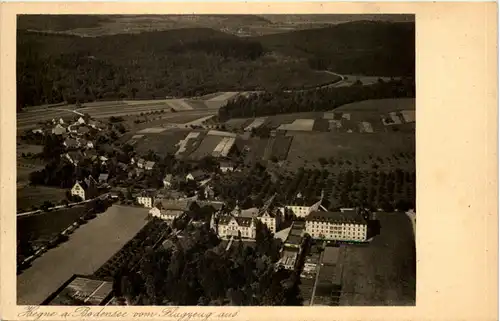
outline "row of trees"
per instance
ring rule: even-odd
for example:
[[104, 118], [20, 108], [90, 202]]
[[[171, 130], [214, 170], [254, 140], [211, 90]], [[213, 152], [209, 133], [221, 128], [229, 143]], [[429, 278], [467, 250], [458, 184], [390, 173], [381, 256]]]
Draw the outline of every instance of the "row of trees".
[[401, 80], [392, 80], [388, 82], [379, 82], [375, 84], [363, 86], [355, 84], [347, 87], [326, 87], [311, 91], [295, 92], [271, 92], [256, 94], [246, 97], [242, 96], [230, 101], [219, 110], [219, 120], [224, 121], [230, 118], [267, 116], [271, 115], [289, 113], [332, 110], [331, 109], [353, 102], [372, 99], [415, 97], [415, 86], [414, 79], [405, 79]]

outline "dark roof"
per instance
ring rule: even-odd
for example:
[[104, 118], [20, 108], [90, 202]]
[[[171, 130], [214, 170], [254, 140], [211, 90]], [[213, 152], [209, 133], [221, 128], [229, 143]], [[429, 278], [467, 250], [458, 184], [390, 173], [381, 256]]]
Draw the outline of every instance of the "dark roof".
[[253, 218], [245, 217], [236, 217], [229, 215], [224, 215], [226, 216], [222, 216], [219, 221], [219, 225], [226, 225], [234, 218], [236, 221], [238, 225], [248, 227], [251, 225]]
[[314, 211], [309, 214], [306, 218], [307, 221], [331, 222], [351, 223], [366, 224], [364, 218], [355, 211], [341, 212], [332, 212]]
[[201, 170], [196, 170], [190, 173], [195, 179], [204, 177], [208, 174], [206, 173]]
[[78, 132], [81, 133], [87, 133], [91, 130], [85, 126], [81, 126], [78, 128]]
[[107, 180], [109, 176], [109, 174], [105, 173], [101, 173], [99, 176], [99, 180]]

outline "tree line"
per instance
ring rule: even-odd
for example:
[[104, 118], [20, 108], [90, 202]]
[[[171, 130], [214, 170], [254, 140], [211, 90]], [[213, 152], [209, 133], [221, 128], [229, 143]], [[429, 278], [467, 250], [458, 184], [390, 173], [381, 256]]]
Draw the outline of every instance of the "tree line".
[[245, 117], [257, 117], [288, 113], [319, 111], [327, 111], [346, 104], [358, 101], [373, 99], [396, 98], [404, 98], [415, 97], [415, 86], [414, 79], [404, 79], [400, 80], [392, 80], [387, 82], [381, 81], [371, 85], [354, 84], [346, 87], [334, 87], [322, 88], [310, 91], [292, 92], [281, 92], [283, 91], [260, 93], [256, 93], [247, 97], [240, 96], [235, 99], [231, 100], [219, 110], [219, 119], [222, 121], [232, 118]]

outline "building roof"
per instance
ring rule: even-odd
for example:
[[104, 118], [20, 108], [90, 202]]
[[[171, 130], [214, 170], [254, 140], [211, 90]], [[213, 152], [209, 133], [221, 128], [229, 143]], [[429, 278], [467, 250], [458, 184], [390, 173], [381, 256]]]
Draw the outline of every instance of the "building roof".
[[85, 134], [91, 131], [90, 130], [88, 127], [84, 126], [80, 126], [77, 131], [79, 132], [77, 133]]
[[347, 223], [366, 224], [364, 218], [355, 211], [335, 212], [313, 211], [306, 217], [306, 221], [330, 222]]
[[254, 218], [244, 217], [236, 217], [229, 215], [224, 215], [226, 216], [222, 216], [219, 221], [219, 225], [227, 225], [232, 221], [230, 220], [235, 219], [238, 225], [241, 226], [247, 227], [251, 226], [253, 219]]
[[158, 209], [169, 210], [176, 210], [187, 211], [189, 208], [192, 202], [187, 200], [182, 200], [166, 199], [162, 199], [154, 206], [160, 208]]
[[72, 138], [68, 138], [70, 137], [66, 138], [64, 142], [67, 147], [75, 147], [79, 146], [79, 144], [77, 140]]
[[109, 174], [105, 173], [103, 173], [99, 175], [98, 180], [102, 180], [107, 181], [109, 176]]
[[221, 161], [220, 163], [220, 167], [224, 167], [229, 168], [236, 166], [235, 165], [233, 162], [229, 161]]
[[172, 174], [166, 174], [164, 178], [164, 181], [170, 182], [172, 180], [173, 176]]
[[153, 168], [155, 164], [155, 162], [151, 161], [147, 161], [144, 166], [146, 167]]
[[101, 280], [85, 276], [74, 275], [43, 302], [42, 305], [76, 305], [74, 300], [86, 302], [86, 305], [104, 305], [113, 297], [113, 282]]
[[206, 176], [208, 174], [201, 170], [196, 170], [190, 173], [193, 178], [196, 179], [200, 179]]
[[66, 153], [73, 161], [80, 161], [84, 158], [83, 154], [79, 151], [70, 151]]

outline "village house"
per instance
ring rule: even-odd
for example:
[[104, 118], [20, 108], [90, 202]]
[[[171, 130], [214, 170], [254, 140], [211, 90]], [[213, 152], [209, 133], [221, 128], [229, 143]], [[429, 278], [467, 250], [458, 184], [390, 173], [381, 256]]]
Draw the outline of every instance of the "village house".
[[137, 167], [142, 168], [140, 169], [144, 168], [144, 166], [146, 162], [143, 158], [139, 158], [141, 159], [137, 160]]
[[99, 157], [100, 162], [101, 160], [101, 164], [106, 165], [108, 160], [109, 160], [108, 157], [102, 155], [100, 156]]
[[144, 168], [146, 170], [152, 170], [154, 168], [155, 164], [155, 162], [151, 161], [147, 161], [146, 163], [145, 161]]
[[172, 186], [173, 176], [172, 174], [166, 174], [164, 178], [163, 177], [163, 182], [164, 188], [170, 188]]
[[82, 161], [84, 160], [84, 155], [79, 151], [70, 151], [66, 153], [65, 152], [64, 156], [70, 163], [76, 166]]
[[230, 172], [234, 171], [235, 167], [233, 163], [228, 161], [224, 161], [220, 163], [219, 167], [220, 169], [223, 173]]
[[109, 174], [105, 173], [101, 173], [98, 178], [98, 182], [101, 184], [107, 183], [109, 176]]
[[209, 175], [206, 173], [200, 170], [197, 170], [187, 174], [186, 179], [186, 181], [192, 180], [198, 182], [204, 179], [208, 178]]
[[142, 191], [136, 198], [137, 203], [147, 208], [151, 208], [153, 207], [155, 195], [154, 192], [146, 191]]
[[57, 124], [52, 130], [52, 134], [59, 135], [64, 135], [62, 134], [66, 133], [66, 128], [61, 125], [62, 124]]
[[77, 133], [80, 135], [84, 135], [89, 133], [90, 131], [90, 129], [88, 127], [84, 126], [79, 126], [77, 130]]
[[367, 240], [367, 222], [358, 210], [352, 209], [339, 212], [313, 211], [306, 219], [306, 232], [311, 235], [312, 238], [317, 239], [340, 241], [347, 241], [362, 242]]
[[75, 139], [68, 137], [68, 139], [67, 137], [63, 143], [64, 146], [69, 149], [75, 149], [79, 147], [80, 147], [80, 143]]
[[79, 124], [85, 124], [86, 122], [84, 118], [83, 117], [79, 117], [77, 121]]
[[82, 200], [86, 200], [94, 198], [98, 196], [98, 191], [95, 180], [90, 175], [89, 177], [84, 179], [85, 180], [79, 181], [77, 180], [71, 190], [71, 195], [75, 196], [79, 196]]
[[191, 203], [186, 200], [177, 200], [169, 199], [167, 200], [163, 199], [156, 203], [155, 205], [149, 212], [150, 215], [167, 221], [172, 221], [181, 215], [188, 210]]
[[94, 148], [94, 145], [92, 141], [84, 139], [80, 139], [79, 141], [81, 146], [88, 149], [90, 148]]
[[31, 132], [34, 134], [42, 134], [44, 133], [42, 129], [40, 128], [36, 128], [38, 129], [33, 129]]

